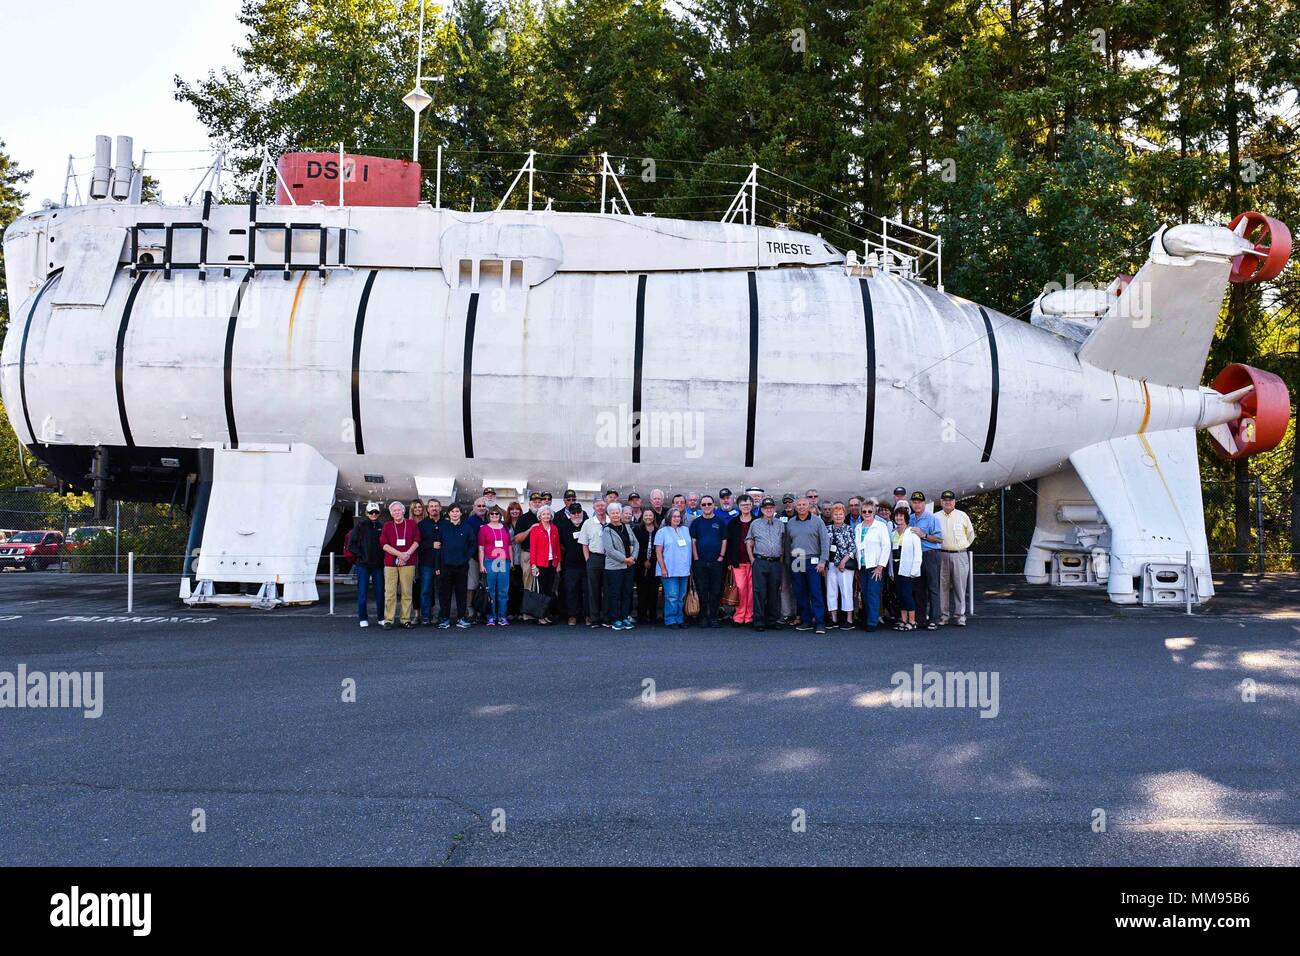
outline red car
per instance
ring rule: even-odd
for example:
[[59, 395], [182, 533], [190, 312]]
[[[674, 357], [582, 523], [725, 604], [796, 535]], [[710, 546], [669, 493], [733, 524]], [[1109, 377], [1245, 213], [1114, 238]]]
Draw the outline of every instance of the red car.
[[0, 569], [21, 567], [29, 571], [43, 570], [54, 564], [60, 563], [63, 543], [63, 534], [55, 531], [23, 531], [15, 534], [4, 542], [0, 542]]

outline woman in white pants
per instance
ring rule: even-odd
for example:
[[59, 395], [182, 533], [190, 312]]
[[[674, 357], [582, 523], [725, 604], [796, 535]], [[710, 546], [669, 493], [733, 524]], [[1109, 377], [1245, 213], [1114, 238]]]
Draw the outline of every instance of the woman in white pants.
[[[842, 502], [835, 502], [831, 507], [831, 522], [828, 528], [829, 542], [829, 556], [826, 575], [826, 587], [827, 627], [833, 629], [844, 627], [852, 630], [854, 609], [854, 582], [857, 565], [854, 536], [846, 521], [846, 508]], [[841, 611], [844, 615], [844, 620], [840, 616]]]

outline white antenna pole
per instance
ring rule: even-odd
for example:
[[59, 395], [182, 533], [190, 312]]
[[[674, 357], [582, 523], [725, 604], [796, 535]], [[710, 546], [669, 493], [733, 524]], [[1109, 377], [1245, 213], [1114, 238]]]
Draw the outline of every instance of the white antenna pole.
[[529, 212], [533, 211], [534, 174], [535, 170], [535, 166], [534, 159], [536, 150], [530, 149], [528, 161], [529, 165], [528, 180], [528, 199], [527, 208]]
[[437, 164], [436, 175], [435, 198], [435, 209], [441, 209], [441, 189], [442, 167], [442, 159], [443, 147], [440, 143], [437, 148]]
[[[225, 150], [218, 150], [215, 165], [215, 170], [213, 180], [213, 192], [219, 203], [221, 191], [221, 181], [224, 168]], [[145, 153], [142, 152], [142, 158], [141, 165], [143, 168], [143, 160]]]
[[418, 86], [422, 71], [422, 44], [424, 21], [424, 1], [420, 0], [419, 21], [417, 47], [417, 67], [415, 77], [416, 82]]
[[65, 178], [61, 201], [61, 206], [66, 207], [68, 203], [68, 186], [69, 180], [74, 176], [74, 158], [72, 154], [69, 154]]
[[757, 207], [757, 180], [758, 166], [755, 162], [751, 168], [751, 191], [750, 214], [751, 225], [756, 225]]
[[338, 178], [339, 176], [338, 204], [341, 208], [345, 205], [344, 188], [344, 164], [345, 160], [344, 151], [344, 144], [341, 140], [339, 143], [339, 161]]
[[[420, 89], [422, 70], [422, 48], [424, 21], [424, 0], [419, 0], [419, 22], [417, 44], [417, 66], [415, 76], [415, 88]], [[418, 161], [419, 124], [421, 110], [414, 110], [413, 146], [412, 153], [412, 162]]]
[[607, 152], [602, 152], [601, 156], [602, 160], [601, 181], [601, 195], [600, 209], [603, 214], [606, 209], [606, 194], [608, 161], [608, 156]]

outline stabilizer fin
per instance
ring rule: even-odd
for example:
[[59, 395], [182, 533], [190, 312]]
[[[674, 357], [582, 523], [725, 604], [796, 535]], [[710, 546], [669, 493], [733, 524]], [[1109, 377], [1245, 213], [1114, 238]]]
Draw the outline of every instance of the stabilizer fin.
[[[1132, 435], [1100, 442], [1074, 452], [1069, 460], [1101, 511], [1110, 530], [1110, 563], [1107, 589], [1115, 603], [1182, 603], [1187, 585], [1193, 586], [1192, 601], [1201, 602], [1213, 595], [1194, 428]], [[1193, 577], [1189, 582], [1183, 572], [1190, 551]]]

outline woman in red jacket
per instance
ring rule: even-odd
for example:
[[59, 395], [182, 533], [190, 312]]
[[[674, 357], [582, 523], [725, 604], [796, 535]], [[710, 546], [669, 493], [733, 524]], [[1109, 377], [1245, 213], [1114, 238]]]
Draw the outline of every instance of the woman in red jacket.
[[[540, 592], [553, 597], [555, 590], [555, 582], [561, 566], [562, 552], [558, 530], [553, 523], [552, 509], [544, 506], [538, 512], [539, 523], [533, 526], [529, 532], [529, 551], [533, 576], [537, 578]], [[549, 617], [543, 617], [537, 622], [544, 625], [552, 623]]]

